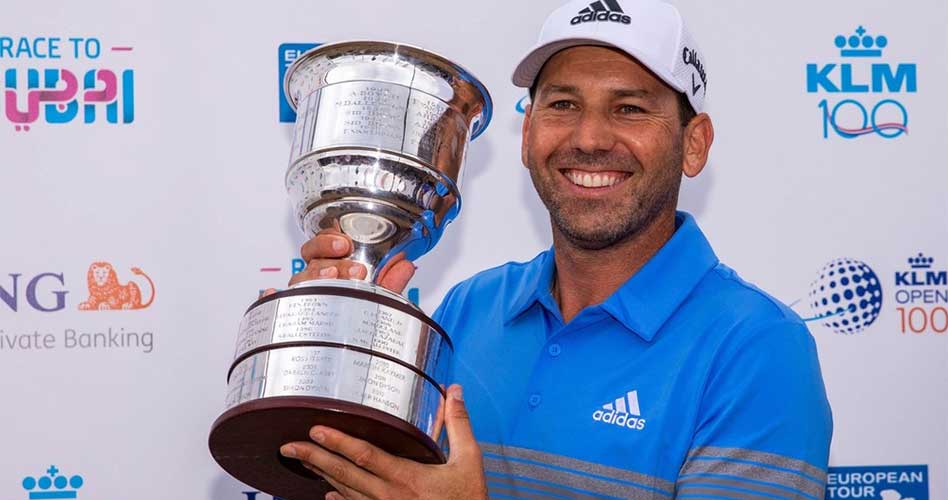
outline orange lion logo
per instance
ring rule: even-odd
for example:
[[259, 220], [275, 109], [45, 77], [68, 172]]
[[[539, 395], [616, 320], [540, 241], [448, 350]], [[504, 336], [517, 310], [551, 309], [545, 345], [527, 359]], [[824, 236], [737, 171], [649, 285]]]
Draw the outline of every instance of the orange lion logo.
[[110, 263], [104, 262], [96, 262], [90, 265], [87, 274], [87, 282], [89, 294], [89, 298], [79, 304], [79, 310], [120, 310], [143, 309], [151, 305], [155, 297], [155, 289], [153, 281], [140, 269], [135, 267], [130, 269], [134, 274], [144, 277], [148, 282], [151, 288], [151, 295], [147, 303], [142, 303], [142, 297], [141, 292], [137, 284], [131, 281], [123, 285], [118, 282], [117, 274]]

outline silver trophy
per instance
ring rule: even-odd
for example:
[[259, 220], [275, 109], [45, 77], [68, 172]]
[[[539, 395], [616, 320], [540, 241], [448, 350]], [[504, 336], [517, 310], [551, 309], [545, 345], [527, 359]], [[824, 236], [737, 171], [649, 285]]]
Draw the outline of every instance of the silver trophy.
[[445, 462], [440, 442], [443, 419], [445, 369], [454, 349], [445, 331], [410, 301], [373, 283], [386, 267], [402, 259], [415, 260], [433, 248], [460, 208], [459, 183], [469, 141], [485, 131], [491, 116], [491, 99], [485, 87], [467, 71], [443, 57], [413, 46], [375, 40], [325, 44], [303, 54], [288, 70], [284, 81], [285, 93], [298, 115], [285, 183], [301, 228], [309, 238], [325, 228], [346, 233], [354, 243], [354, 258], [369, 269], [366, 281], [311, 280], [257, 300], [246, 312], [240, 325], [235, 356], [229, 371], [225, 412], [214, 422], [208, 443], [217, 462], [240, 481], [287, 500], [321, 498], [332, 486], [294, 461], [282, 459], [277, 450], [286, 442], [308, 439], [308, 430], [315, 424], [327, 425], [373, 443], [394, 454], [427, 463]]

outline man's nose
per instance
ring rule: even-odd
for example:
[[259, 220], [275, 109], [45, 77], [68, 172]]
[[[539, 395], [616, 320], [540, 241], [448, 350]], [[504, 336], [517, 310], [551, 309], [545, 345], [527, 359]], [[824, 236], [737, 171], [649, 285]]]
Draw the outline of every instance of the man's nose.
[[572, 146], [577, 149], [586, 153], [593, 153], [601, 151], [609, 151], [613, 149], [616, 140], [610, 120], [608, 115], [599, 110], [587, 109], [582, 112], [580, 119], [577, 123], [572, 135]]

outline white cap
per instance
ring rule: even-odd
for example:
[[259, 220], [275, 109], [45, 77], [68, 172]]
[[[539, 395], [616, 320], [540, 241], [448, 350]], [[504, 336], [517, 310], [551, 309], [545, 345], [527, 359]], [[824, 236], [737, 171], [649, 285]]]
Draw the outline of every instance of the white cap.
[[517, 87], [531, 87], [544, 64], [556, 53], [567, 48], [582, 45], [597, 45], [617, 48], [632, 56], [675, 90], [685, 94], [696, 112], [702, 112], [707, 93], [707, 78], [703, 55], [687, 31], [678, 9], [670, 4], [656, 0], [572, 0], [553, 12], [544, 24], [537, 44], [518, 65], [513, 74], [512, 81]]

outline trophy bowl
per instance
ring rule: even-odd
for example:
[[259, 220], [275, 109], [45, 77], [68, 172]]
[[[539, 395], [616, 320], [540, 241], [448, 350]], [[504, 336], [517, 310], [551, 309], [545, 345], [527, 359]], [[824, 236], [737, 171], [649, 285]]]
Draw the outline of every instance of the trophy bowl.
[[300, 227], [308, 238], [327, 228], [347, 234], [353, 242], [352, 258], [369, 269], [365, 281], [326, 279], [305, 281], [257, 300], [246, 311], [239, 327], [235, 354], [228, 374], [225, 410], [213, 424], [208, 442], [214, 459], [230, 474], [249, 485], [286, 500], [318, 499], [334, 489], [321, 477], [279, 454], [279, 447], [287, 442], [307, 440], [310, 427], [323, 424], [367, 441], [395, 455], [426, 463], [443, 463], [442, 438], [445, 372], [454, 349], [448, 333], [405, 297], [373, 284], [389, 265], [404, 259], [415, 260], [433, 248], [462, 205], [459, 189], [468, 143], [486, 129], [491, 117], [491, 99], [485, 87], [467, 71], [443, 57], [417, 47], [381, 41], [355, 41], [321, 45], [300, 56], [287, 71], [283, 86], [297, 116], [285, 184]]

